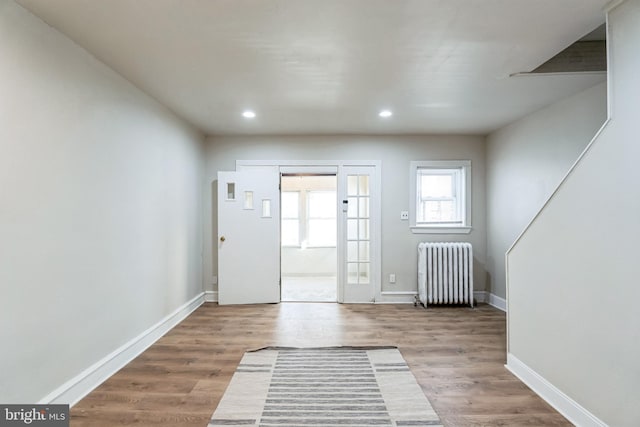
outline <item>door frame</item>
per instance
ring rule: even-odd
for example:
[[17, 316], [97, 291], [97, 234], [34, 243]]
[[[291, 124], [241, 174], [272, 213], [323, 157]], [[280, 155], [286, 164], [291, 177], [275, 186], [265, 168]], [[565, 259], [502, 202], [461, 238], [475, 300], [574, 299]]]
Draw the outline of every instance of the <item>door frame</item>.
[[[330, 175], [336, 177], [335, 186], [336, 199], [338, 199], [339, 194], [338, 171], [339, 167], [332, 165], [327, 165], [323, 166], [279, 166], [281, 184], [283, 175], [298, 175], [313, 176]], [[342, 245], [336, 243], [336, 254], [335, 258], [336, 266], [336, 300], [332, 302], [342, 302], [341, 296], [340, 267], [341, 254], [340, 253]], [[342, 227], [339, 215], [338, 206], [340, 204], [336, 203], [336, 224], [337, 242], [339, 242], [339, 238], [341, 235], [340, 227]], [[281, 299], [282, 297], [282, 285], [281, 287]], [[282, 264], [281, 266], [281, 276], [282, 274]], [[282, 263], [282, 254], [281, 256], [281, 265]], [[282, 192], [282, 187], [280, 191]]]
[[[371, 226], [372, 241], [376, 242], [371, 252], [371, 283], [373, 294], [373, 303], [381, 300], [382, 286], [382, 256], [381, 242], [382, 216], [381, 190], [382, 186], [381, 171], [381, 160], [236, 160], [236, 170], [240, 171], [244, 168], [269, 167], [278, 167], [281, 173], [297, 173], [312, 172], [319, 172], [337, 169], [338, 180], [342, 176], [344, 167], [355, 166], [367, 166], [374, 167], [374, 174], [371, 185], [372, 195], [372, 203], [370, 207], [373, 218], [377, 219]], [[346, 241], [346, 233], [344, 221], [338, 221], [338, 245], [337, 249], [338, 261], [338, 302], [344, 302], [344, 295], [346, 271], [346, 246], [341, 242]], [[343, 196], [339, 187], [337, 193], [339, 202]], [[338, 204], [338, 214], [341, 215], [342, 202]]]

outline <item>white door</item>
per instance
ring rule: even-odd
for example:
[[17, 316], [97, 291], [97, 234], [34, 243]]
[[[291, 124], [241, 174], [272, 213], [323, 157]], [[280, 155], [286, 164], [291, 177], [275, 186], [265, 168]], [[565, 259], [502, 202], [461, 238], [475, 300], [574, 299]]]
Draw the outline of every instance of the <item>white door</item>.
[[341, 232], [343, 245], [340, 256], [341, 260], [341, 285], [339, 291], [339, 301], [347, 303], [358, 303], [373, 302], [380, 286], [379, 281], [379, 239], [378, 196], [376, 170], [375, 166], [346, 166], [341, 169], [339, 186], [341, 194], [342, 216], [342, 225]]
[[275, 303], [280, 301], [280, 257], [279, 172], [275, 169], [244, 170], [235, 172], [218, 172], [218, 296], [219, 304]]

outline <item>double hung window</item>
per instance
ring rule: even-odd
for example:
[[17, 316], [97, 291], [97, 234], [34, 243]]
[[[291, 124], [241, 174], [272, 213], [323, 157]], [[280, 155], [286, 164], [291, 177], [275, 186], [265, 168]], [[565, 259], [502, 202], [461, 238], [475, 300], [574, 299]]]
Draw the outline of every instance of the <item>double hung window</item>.
[[416, 161], [411, 163], [411, 230], [416, 233], [469, 233], [470, 226], [470, 161]]

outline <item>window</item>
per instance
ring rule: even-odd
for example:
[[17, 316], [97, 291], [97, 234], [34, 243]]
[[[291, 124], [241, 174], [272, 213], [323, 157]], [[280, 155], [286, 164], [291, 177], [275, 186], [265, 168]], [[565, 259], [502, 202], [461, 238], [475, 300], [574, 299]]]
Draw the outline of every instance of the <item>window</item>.
[[307, 196], [308, 207], [307, 210], [308, 221], [307, 226], [307, 240], [308, 246], [315, 247], [336, 247], [336, 208], [336, 193], [329, 191], [308, 191]]
[[411, 230], [415, 233], [469, 233], [471, 229], [470, 218], [470, 161], [413, 161], [411, 165], [411, 217]]
[[423, 168], [417, 170], [417, 202], [416, 221], [418, 225], [443, 224], [449, 224], [462, 225], [460, 178], [461, 169], [429, 169]]
[[300, 246], [300, 226], [299, 215], [300, 211], [299, 206], [300, 192], [282, 192], [281, 194], [281, 213], [282, 217], [281, 228], [281, 242], [283, 246]]
[[282, 217], [281, 234], [282, 246], [307, 247], [336, 247], [337, 233], [336, 213], [337, 209], [335, 191], [282, 191], [281, 196], [281, 213]]

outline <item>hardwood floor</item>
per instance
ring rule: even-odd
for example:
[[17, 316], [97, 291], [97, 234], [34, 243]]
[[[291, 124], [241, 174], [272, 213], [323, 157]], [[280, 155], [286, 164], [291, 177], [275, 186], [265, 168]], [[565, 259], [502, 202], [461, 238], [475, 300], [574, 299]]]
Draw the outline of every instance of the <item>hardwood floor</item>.
[[118, 425], [196, 427], [206, 426], [236, 367], [245, 351], [268, 346], [394, 345], [398, 347], [428, 398], [446, 426], [568, 426], [572, 425], [505, 369], [505, 314], [487, 305], [474, 308], [417, 308], [410, 305], [343, 305], [327, 303], [284, 303], [271, 305], [225, 306], [209, 303], [202, 306], [150, 348], [72, 408], [71, 426], [114, 426]]

